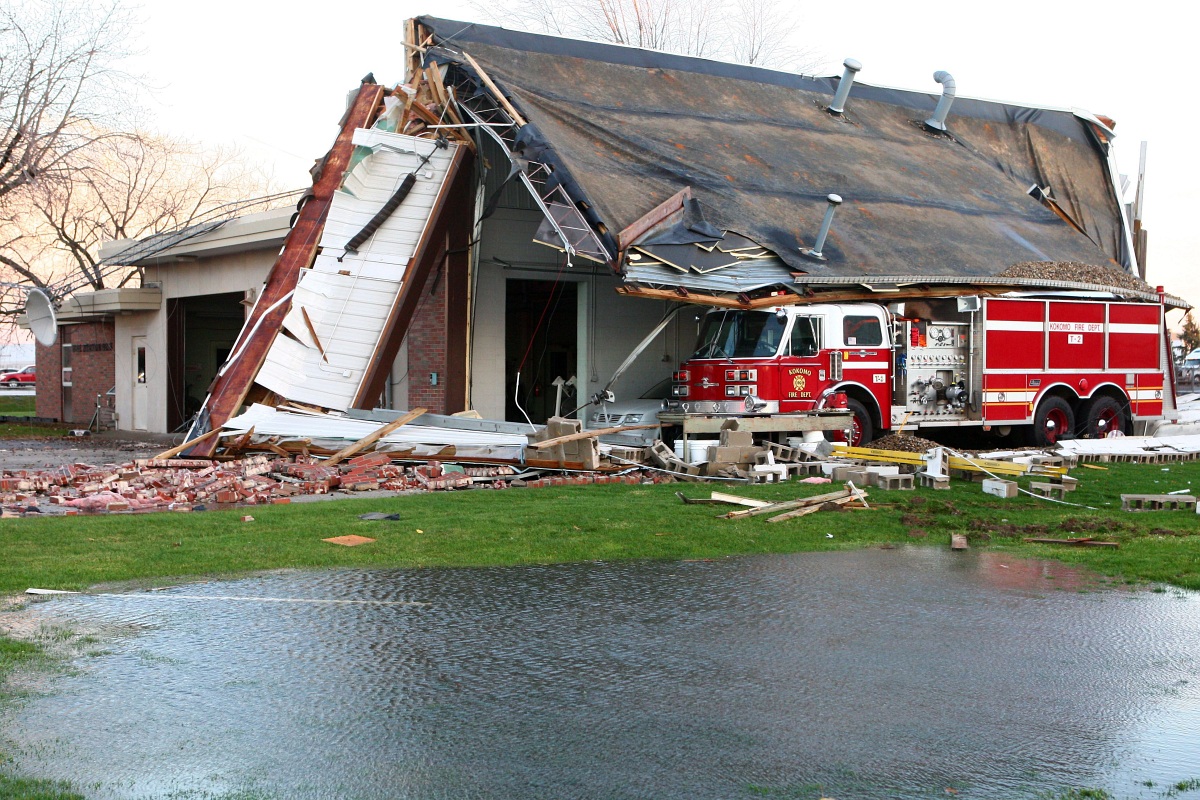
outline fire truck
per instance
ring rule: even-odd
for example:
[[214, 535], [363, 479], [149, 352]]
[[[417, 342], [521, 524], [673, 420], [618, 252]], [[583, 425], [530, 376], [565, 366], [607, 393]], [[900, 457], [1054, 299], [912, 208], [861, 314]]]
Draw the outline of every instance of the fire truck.
[[1159, 420], [1174, 409], [1174, 383], [1162, 304], [1088, 297], [1008, 294], [1001, 297], [968, 296], [910, 300], [882, 305], [864, 302], [797, 305], [763, 310], [713, 309], [702, 317], [696, 352], [673, 374], [672, 397], [664, 403], [664, 412], [688, 415], [792, 415], [843, 407], [852, 412], [853, 425], [846, 435], [855, 446], [891, 431], [927, 431], [933, 428], [975, 428], [1015, 442], [1045, 446], [1067, 437], [1103, 437], [1117, 432], [1132, 433], [1136, 424]]

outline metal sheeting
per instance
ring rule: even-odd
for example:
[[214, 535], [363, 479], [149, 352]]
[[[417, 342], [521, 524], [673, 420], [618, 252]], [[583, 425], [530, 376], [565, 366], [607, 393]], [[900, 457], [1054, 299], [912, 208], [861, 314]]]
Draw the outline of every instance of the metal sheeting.
[[751, 261], [704, 274], [684, 273], [660, 263], [648, 262], [629, 262], [625, 264], [626, 282], [653, 286], [673, 286], [685, 285], [689, 288], [715, 292], [746, 292], [774, 286], [785, 286], [794, 282], [791, 270], [778, 260], [768, 261], [764, 259]]
[[[372, 150], [346, 174], [341, 188], [334, 196], [313, 267], [302, 272], [280, 335], [275, 338], [256, 382], [291, 400], [344, 411], [353, 401], [380, 343], [380, 337], [406, 278], [409, 265], [443, 185], [456, 145], [436, 151], [423, 167], [420, 161], [436, 148], [433, 141], [372, 129], [359, 129], [354, 136], [354, 144]], [[368, 223], [409, 173], [416, 170], [417, 180], [408, 196], [356, 253], [347, 253], [344, 245]]]
[[[380, 422], [334, 415], [323, 415], [291, 412], [260, 404], [254, 404], [242, 414], [228, 421], [223, 427], [226, 436], [244, 434], [253, 429], [256, 436], [329, 443], [337, 447], [360, 440], [382, 427]], [[416, 446], [419, 452], [427, 452], [429, 448], [456, 447], [456, 455], [463, 455], [468, 451], [480, 457], [518, 459], [529, 439], [523, 434], [457, 428], [440, 425], [435, 427], [410, 423], [380, 439], [376, 449], [397, 450]]]

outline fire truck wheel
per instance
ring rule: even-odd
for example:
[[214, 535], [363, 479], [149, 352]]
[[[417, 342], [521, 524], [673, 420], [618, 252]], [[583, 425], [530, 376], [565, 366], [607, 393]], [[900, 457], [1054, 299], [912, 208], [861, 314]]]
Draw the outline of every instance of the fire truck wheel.
[[[853, 415], [853, 425], [849, 445], [853, 447], [862, 446], [874, 438], [873, 422], [870, 414], [862, 403], [850, 397], [847, 402], [847, 408]], [[842, 442], [846, 439], [844, 432], [838, 431], [826, 431], [826, 437], [829, 441]]]
[[1084, 421], [1083, 435], [1092, 439], [1104, 438], [1108, 433], [1115, 430], [1124, 432], [1126, 418], [1121, 403], [1109, 397], [1099, 397], [1089, 403], [1083, 413]]
[[1073, 433], [1075, 426], [1075, 418], [1071, 406], [1063, 399], [1051, 396], [1044, 399], [1038, 407], [1034, 418], [1033, 433], [1033, 446], [1046, 446], [1055, 444], [1061, 436]]

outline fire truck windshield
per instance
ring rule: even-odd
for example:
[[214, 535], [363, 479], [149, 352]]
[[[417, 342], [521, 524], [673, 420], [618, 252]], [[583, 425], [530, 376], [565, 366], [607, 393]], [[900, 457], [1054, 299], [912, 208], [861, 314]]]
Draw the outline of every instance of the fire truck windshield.
[[704, 319], [699, 338], [699, 345], [692, 358], [734, 358], [773, 357], [779, 349], [786, 326], [786, 319], [771, 312], [723, 310], [709, 313]]

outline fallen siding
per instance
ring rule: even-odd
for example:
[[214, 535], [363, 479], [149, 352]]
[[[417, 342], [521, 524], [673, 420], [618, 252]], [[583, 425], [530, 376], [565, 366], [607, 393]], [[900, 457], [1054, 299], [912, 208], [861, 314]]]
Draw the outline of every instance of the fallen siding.
[[[320, 251], [311, 268], [302, 272], [284, 326], [285, 335], [276, 337], [256, 381], [284, 398], [342, 411], [351, 406], [377, 353], [387, 319], [407, 279], [413, 258], [446, 179], [457, 145], [439, 149], [432, 140], [375, 130], [356, 130], [353, 144], [373, 150], [350, 171], [335, 194], [320, 243]], [[415, 185], [399, 207], [355, 253], [345, 250], [347, 242], [362, 230], [410, 172], [418, 176]]]

